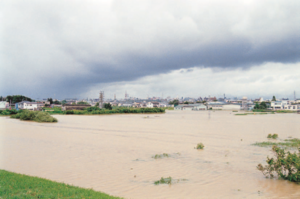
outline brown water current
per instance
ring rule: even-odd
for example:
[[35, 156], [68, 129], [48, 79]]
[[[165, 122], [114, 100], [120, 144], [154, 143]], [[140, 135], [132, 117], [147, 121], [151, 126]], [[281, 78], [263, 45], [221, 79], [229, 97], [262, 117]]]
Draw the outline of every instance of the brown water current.
[[[258, 141], [269, 141], [266, 137], [269, 133], [277, 133], [280, 139], [285, 139], [290, 136], [300, 138], [300, 114], [278, 114], [235, 116], [233, 112], [227, 111], [215, 111], [208, 115], [208, 111], [198, 112], [168, 111], [164, 114], [127, 114], [88, 116], [55, 115], [59, 122], [52, 124], [26, 122], [6, 117], [0, 117], [0, 169], [49, 179], [103, 192], [120, 197], [137, 199], [144, 198], [300, 198], [300, 185], [282, 180], [265, 178], [256, 168], [258, 163], [265, 163], [266, 157], [272, 155], [271, 148], [266, 148], [250, 145]], [[154, 181], [170, 176], [175, 179], [188, 179], [171, 185], [154, 185]], [[157, 159], [152, 159], [153, 155], [167, 153], [172, 157]], [[197, 150], [193, 148], [201, 141], [205, 146], [204, 150]]]

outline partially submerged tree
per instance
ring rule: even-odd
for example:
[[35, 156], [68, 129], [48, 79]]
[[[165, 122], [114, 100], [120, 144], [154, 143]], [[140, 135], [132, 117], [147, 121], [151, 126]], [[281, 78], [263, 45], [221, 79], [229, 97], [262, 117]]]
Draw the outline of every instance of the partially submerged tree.
[[300, 182], [300, 148], [298, 153], [294, 152], [295, 153], [288, 152], [290, 151], [287, 152], [283, 149], [279, 147], [274, 145], [272, 149], [272, 150], [275, 154], [275, 158], [271, 158], [267, 157], [267, 165], [264, 166], [261, 164], [258, 165], [257, 168], [259, 170], [267, 177], [273, 178], [277, 174], [278, 177], [287, 180], [294, 182]]

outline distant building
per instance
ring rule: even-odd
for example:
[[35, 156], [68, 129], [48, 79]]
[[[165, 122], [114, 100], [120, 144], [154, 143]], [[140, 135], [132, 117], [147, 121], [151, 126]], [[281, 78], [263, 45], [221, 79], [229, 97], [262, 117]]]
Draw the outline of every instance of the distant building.
[[158, 102], [152, 102], [154, 108], [155, 107], [160, 107], [160, 103]]
[[240, 110], [242, 106], [242, 104], [234, 103], [234, 104], [232, 103], [230, 104], [222, 102], [208, 102], [207, 105], [207, 109], [218, 110]]
[[274, 110], [295, 110], [295, 111], [300, 109], [300, 105], [296, 104], [292, 104], [293, 101], [283, 100], [281, 101], [271, 101], [271, 109]]
[[0, 101], [0, 110], [3, 110], [8, 108], [9, 106], [9, 102], [4, 101]]
[[39, 110], [40, 108], [45, 106], [46, 105], [42, 102], [35, 102], [23, 101], [18, 103], [17, 104], [17, 110], [21, 109], [34, 110]]
[[175, 107], [174, 106], [174, 110], [183, 110], [194, 111], [205, 110], [208, 108], [203, 104], [181, 104], [183, 105], [179, 105]]
[[153, 108], [153, 103], [151, 102], [147, 102], [146, 105], [147, 108]]
[[63, 105], [62, 106], [62, 111], [71, 110], [82, 110], [86, 108], [91, 107], [91, 105], [87, 104], [65, 104]]

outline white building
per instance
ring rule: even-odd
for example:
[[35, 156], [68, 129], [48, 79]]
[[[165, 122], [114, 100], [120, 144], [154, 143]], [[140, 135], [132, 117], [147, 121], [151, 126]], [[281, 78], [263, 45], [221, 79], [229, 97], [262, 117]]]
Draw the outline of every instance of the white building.
[[179, 105], [175, 107], [174, 106], [174, 110], [187, 110], [191, 111], [194, 110], [192, 111], [206, 110], [207, 108], [205, 105], [201, 104], [182, 104], [184, 105]]
[[234, 103], [236, 104], [227, 104], [220, 102], [208, 102], [207, 105], [207, 109], [218, 110], [241, 110], [241, 108], [242, 104]]
[[19, 103], [18, 104], [18, 109], [22, 109], [33, 110], [38, 110], [39, 108], [44, 106], [44, 103], [42, 102], [35, 102], [23, 101]]
[[293, 105], [289, 104], [285, 104], [284, 106], [283, 104], [283, 109], [286, 110], [296, 111], [300, 110], [300, 104], [295, 104]]
[[146, 105], [147, 108], [153, 108], [153, 103], [151, 102], [147, 102]]
[[284, 100], [280, 101], [271, 101], [271, 108], [274, 110], [299, 110], [300, 104], [299, 105], [295, 104], [294, 105], [290, 103], [291, 102], [287, 100]]
[[9, 102], [4, 101], [0, 101], [0, 110], [7, 109], [9, 106]]

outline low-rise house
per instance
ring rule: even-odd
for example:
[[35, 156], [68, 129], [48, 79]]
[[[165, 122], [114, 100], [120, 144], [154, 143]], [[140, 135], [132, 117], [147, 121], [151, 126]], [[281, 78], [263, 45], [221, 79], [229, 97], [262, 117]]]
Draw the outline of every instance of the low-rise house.
[[224, 104], [226, 103], [222, 102], [207, 102], [207, 109], [222, 109]]
[[8, 108], [9, 106], [9, 102], [4, 101], [0, 101], [0, 110], [3, 110]]
[[176, 106], [175, 105], [174, 110], [183, 110], [194, 111], [205, 110], [208, 108], [203, 104], [183, 104], [181, 105]]
[[17, 104], [17, 110], [21, 109], [34, 110], [39, 110], [42, 106], [43, 108], [45, 104], [42, 102], [35, 102], [23, 101], [18, 103]]
[[140, 103], [136, 102], [135, 101], [132, 105], [132, 107], [137, 108], [141, 107]]
[[87, 104], [65, 104], [63, 105], [62, 106], [62, 111], [71, 110], [82, 110], [86, 108], [91, 107], [91, 105]]
[[132, 104], [129, 103], [125, 104], [125, 103], [120, 106], [122, 107], [132, 107]]
[[[159, 107], [163, 108], [168, 106], [166, 105], [168, 104], [161, 103], [160, 102]], [[173, 106], [174, 106], [174, 105], [173, 104]]]
[[207, 105], [207, 109], [218, 110], [240, 110], [242, 106], [242, 104], [238, 103], [229, 103], [231, 104], [220, 102], [208, 102]]
[[51, 106], [51, 108], [58, 107], [62, 107], [62, 105], [60, 104], [51, 104], [50, 108]]
[[151, 102], [147, 102], [146, 105], [147, 108], [153, 108], [153, 103]]
[[154, 108], [155, 107], [159, 107], [160, 103], [158, 102], [152, 102]]
[[224, 104], [221, 109], [222, 110], [241, 110], [241, 104]]
[[292, 105], [290, 104], [286, 104], [282, 106], [284, 107], [281, 109], [287, 110], [296, 111], [300, 110], [300, 104], [296, 104]]
[[271, 101], [271, 106], [270, 104], [271, 109], [276, 110], [281, 110], [285, 108], [283, 107], [289, 107], [286, 105], [290, 105], [289, 101], [285, 100], [281, 100], [283, 101]]

